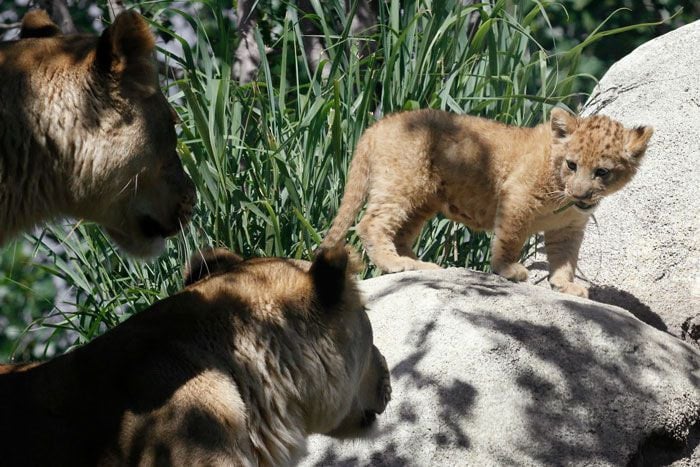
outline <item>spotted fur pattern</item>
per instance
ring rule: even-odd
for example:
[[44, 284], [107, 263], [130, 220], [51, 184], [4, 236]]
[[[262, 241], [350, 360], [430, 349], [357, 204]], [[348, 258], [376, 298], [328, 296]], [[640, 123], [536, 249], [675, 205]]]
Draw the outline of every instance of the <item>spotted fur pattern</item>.
[[418, 260], [413, 251], [413, 244], [424, 223], [439, 212], [474, 229], [494, 231], [491, 266], [494, 272], [514, 281], [526, 281], [529, 272], [517, 261], [525, 241], [532, 233], [544, 232], [550, 270], [550, 283], [558, 291], [587, 297], [587, 289], [574, 282], [574, 273], [585, 226], [593, 209], [602, 198], [622, 188], [635, 174], [653, 131], [650, 127], [624, 128], [622, 124], [605, 116], [579, 118], [561, 109], [553, 109], [550, 122], [531, 128], [509, 126], [490, 120], [433, 110], [420, 110], [390, 115], [369, 128], [360, 139], [352, 161], [344, 196], [338, 213], [322, 245], [327, 246], [342, 240], [367, 198], [367, 207], [357, 229], [371, 260], [384, 272], [438, 268], [435, 264]]

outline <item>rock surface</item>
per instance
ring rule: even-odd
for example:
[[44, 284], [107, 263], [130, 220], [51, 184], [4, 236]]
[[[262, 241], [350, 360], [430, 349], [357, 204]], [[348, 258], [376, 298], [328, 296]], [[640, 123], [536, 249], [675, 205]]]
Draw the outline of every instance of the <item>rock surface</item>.
[[525, 284], [512, 284], [496, 276], [458, 269], [392, 274], [361, 282], [377, 344], [391, 368], [393, 397], [385, 413], [364, 439], [336, 440], [323, 436], [312, 436], [303, 465], [622, 465], [642, 465], [656, 453], [652, 448], [658, 441], [682, 449], [690, 428], [700, 420], [700, 350], [646, 324], [620, 308], [573, 297]]
[[[629, 186], [603, 201], [595, 213], [597, 224], [589, 225], [581, 252], [579, 265], [580, 275], [591, 283], [590, 295], [592, 299], [621, 306], [651, 325], [692, 341], [700, 336], [700, 206], [697, 198], [700, 187], [700, 145], [697, 140], [700, 127], [700, 57], [696, 49], [700, 41], [700, 20], [644, 44], [610, 68], [585, 107], [583, 115], [602, 113], [622, 121], [627, 127], [642, 124], [654, 126], [655, 132], [640, 170]], [[534, 268], [546, 269], [545, 255], [541, 254], [534, 260]], [[546, 273], [540, 270], [531, 280], [540, 281]], [[685, 321], [691, 328], [684, 333], [681, 327]]]

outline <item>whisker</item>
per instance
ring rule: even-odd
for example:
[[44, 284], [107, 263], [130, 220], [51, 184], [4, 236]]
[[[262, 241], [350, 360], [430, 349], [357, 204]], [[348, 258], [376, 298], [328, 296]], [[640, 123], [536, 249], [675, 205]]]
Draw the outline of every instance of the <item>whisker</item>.
[[127, 182], [120, 191], [119, 190], [118, 196], [125, 192], [131, 184], [133, 180], [133, 176], [132, 178], [127, 181]]

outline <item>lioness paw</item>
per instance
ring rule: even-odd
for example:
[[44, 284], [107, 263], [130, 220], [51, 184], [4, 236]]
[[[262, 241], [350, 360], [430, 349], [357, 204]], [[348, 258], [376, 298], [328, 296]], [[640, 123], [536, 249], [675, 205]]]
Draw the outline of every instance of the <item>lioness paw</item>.
[[518, 282], [526, 281], [528, 277], [528, 271], [522, 264], [518, 263], [512, 263], [504, 266], [494, 266], [494, 272], [499, 275], [511, 281]]
[[572, 282], [566, 282], [559, 286], [554, 286], [555, 290], [558, 290], [559, 292], [580, 297], [584, 298], [588, 298], [589, 294], [587, 288], [579, 284]]

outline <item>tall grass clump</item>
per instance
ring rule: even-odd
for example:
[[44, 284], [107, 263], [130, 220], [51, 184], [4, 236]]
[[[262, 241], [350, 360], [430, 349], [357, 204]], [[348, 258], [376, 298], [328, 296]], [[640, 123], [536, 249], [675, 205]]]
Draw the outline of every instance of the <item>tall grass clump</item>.
[[[534, 125], [545, 119], [552, 104], [578, 102], [571, 92], [576, 81], [591, 78], [576, 72], [582, 46], [556, 55], [542, 48], [533, 37], [534, 29], [548, 26], [547, 11], [561, 6], [538, 1], [490, 1], [464, 6], [462, 0], [393, 0], [380, 3], [379, 21], [374, 35], [364, 38], [350, 38], [349, 25], [354, 8], [346, 12], [342, 0], [313, 1], [314, 13], [307, 16], [317, 24], [327, 48], [326, 79], [306, 61], [299, 21], [301, 15], [292, 4], [280, 3], [264, 34], [257, 33], [257, 45], [263, 53], [257, 81], [239, 86], [231, 76], [236, 35], [235, 26], [223, 12], [228, 3], [208, 0], [197, 3], [196, 14], [159, 2], [143, 10], [157, 28], [164, 18], [176, 15], [188, 22], [198, 37], [190, 42], [162, 27], [160, 32], [181, 44], [183, 54], [165, 54], [173, 67], [183, 72], [164, 83], [181, 118], [179, 152], [198, 189], [199, 199], [193, 220], [158, 260], [138, 263], [121, 255], [94, 225], [81, 224], [76, 227], [53, 226], [43, 234], [56, 240], [61, 248], [47, 248], [39, 237], [34, 239], [51, 261], [40, 266], [71, 287], [69, 303], [60, 303], [49, 324], [61, 332], [69, 330], [83, 343], [156, 300], [181, 288], [181, 268], [191, 254], [206, 246], [226, 246], [246, 256], [284, 256], [308, 258], [331, 223], [341, 199], [352, 150], [364, 129], [383, 115], [400, 110], [428, 107], [483, 116], [518, 125]], [[438, 217], [426, 226], [418, 241], [418, 255], [440, 264], [488, 269], [490, 238]], [[368, 55], [358, 54], [370, 42], [374, 51]], [[591, 43], [604, 28], [587, 39]]]

